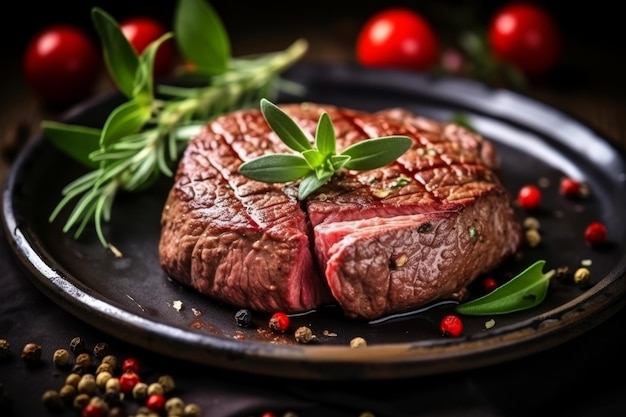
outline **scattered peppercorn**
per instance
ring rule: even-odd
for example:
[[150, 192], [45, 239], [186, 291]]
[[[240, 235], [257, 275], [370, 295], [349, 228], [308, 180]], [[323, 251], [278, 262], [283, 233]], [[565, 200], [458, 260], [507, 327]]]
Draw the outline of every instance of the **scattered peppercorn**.
[[350, 347], [353, 348], [359, 348], [366, 347], [367, 345], [367, 343], [365, 339], [361, 337], [354, 337], [350, 342]]
[[168, 399], [165, 403], [164, 408], [168, 416], [183, 415], [184, 409], [185, 405], [181, 398], [177, 397], [173, 397]]
[[568, 198], [582, 198], [587, 197], [588, 193], [588, 188], [585, 183], [569, 177], [561, 178], [559, 189], [560, 194]]
[[70, 352], [65, 349], [57, 349], [53, 354], [53, 363], [58, 366], [60, 367], [64, 367], [69, 365], [70, 361]]
[[539, 230], [540, 228], [540, 223], [538, 219], [534, 217], [526, 217], [523, 222], [523, 227], [526, 229], [532, 229]]
[[74, 385], [64, 384], [59, 391], [59, 394], [65, 403], [71, 403], [77, 394], [77, 390], [75, 386]]
[[148, 386], [146, 383], [142, 382], [138, 382], [133, 386], [132, 390], [132, 394], [133, 398], [134, 399], [138, 401], [145, 401], [148, 396]]
[[518, 191], [517, 201], [520, 207], [526, 210], [535, 210], [540, 206], [542, 198], [542, 193], [538, 186], [530, 184], [532, 185], [526, 185], [520, 188], [519, 193]]
[[110, 348], [108, 344], [103, 342], [98, 342], [95, 346], [93, 350], [93, 356], [98, 359], [101, 359], [110, 354]]
[[241, 309], [236, 312], [235, 317], [236, 324], [240, 327], [249, 327], [252, 322], [252, 316], [251, 312], [247, 309]]
[[140, 373], [140, 366], [139, 362], [136, 358], [132, 357], [126, 357], [122, 363], [122, 372], [132, 371], [136, 373]]
[[39, 361], [41, 359], [42, 349], [40, 345], [31, 342], [26, 344], [23, 349], [21, 354], [21, 358], [25, 361], [30, 363]]
[[531, 247], [536, 247], [540, 244], [541, 240], [541, 236], [537, 229], [529, 229], [525, 231], [525, 240], [528, 246]]
[[450, 314], [443, 317], [440, 323], [440, 331], [443, 336], [458, 337], [462, 334], [463, 328], [463, 323], [459, 317], [453, 314]]
[[606, 227], [603, 223], [598, 221], [594, 221], [589, 224], [586, 228], [584, 232], [584, 236], [586, 243], [590, 246], [598, 246], [606, 241], [608, 232]]
[[162, 375], [158, 378], [157, 382], [162, 386], [164, 393], [168, 393], [172, 392], [175, 388], [175, 383], [173, 377], [169, 375]]
[[498, 285], [498, 283], [495, 278], [491, 277], [487, 277], [482, 280], [482, 286], [483, 290], [487, 293], [493, 291]]
[[202, 413], [200, 408], [197, 404], [191, 403], [184, 406], [183, 415], [186, 417], [201, 417]]
[[75, 365], [80, 367], [84, 369], [89, 369], [92, 365], [92, 358], [90, 354], [86, 352], [84, 352], [76, 356], [75, 361]]
[[295, 340], [299, 343], [304, 343], [304, 344], [308, 343], [315, 338], [310, 328], [306, 326], [301, 326], [296, 330], [295, 335]]
[[79, 393], [85, 393], [91, 395], [95, 393], [98, 388], [96, 382], [94, 375], [90, 374], [85, 374], [81, 376], [79, 383], [78, 381], [77, 389]]
[[574, 274], [573, 279], [575, 284], [583, 286], [588, 284], [590, 280], [591, 276], [591, 274], [590, 270], [584, 267], [581, 267], [576, 270]]
[[269, 321], [269, 326], [272, 330], [283, 333], [289, 328], [290, 322], [289, 316], [282, 312], [275, 312], [271, 317]]
[[74, 337], [70, 342], [70, 350], [76, 355], [86, 352], [86, 349], [84, 341], [79, 337]]
[[10, 343], [5, 339], [0, 339], [0, 359], [8, 357], [9, 355], [10, 349], [9, 351], [10, 345]]
[[131, 393], [136, 384], [140, 382], [140, 378], [138, 374], [132, 370], [128, 370], [123, 373], [119, 378], [120, 390], [125, 393]]
[[42, 397], [42, 401], [45, 407], [49, 410], [54, 411], [60, 411], [63, 407], [63, 401], [58, 392], [54, 390], [48, 390], [43, 393]]
[[152, 411], [157, 412], [161, 411], [164, 407], [165, 403], [165, 398], [163, 394], [155, 394], [157, 393], [149, 395], [145, 403], [145, 406]]

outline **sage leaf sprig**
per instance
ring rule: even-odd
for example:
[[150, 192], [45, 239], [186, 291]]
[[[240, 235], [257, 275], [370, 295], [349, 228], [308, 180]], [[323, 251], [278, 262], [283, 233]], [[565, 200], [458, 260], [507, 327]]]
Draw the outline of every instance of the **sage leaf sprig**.
[[[66, 207], [74, 204], [63, 227], [64, 232], [74, 231], [74, 237], [79, 238], [88, 225], [93, 224], [99, 241], [118, 256], [122, 253], [106, 239], [102, 223], [110, 221], [114, 200], [120, 191], [131, 192], [145, 189], [150, 186], [162, 175], [171, 176], [173, 168], [186, 144], [210, 118], [231, 110], [256, 106], [260, 97], [275, 97], [282, 88], [298, 94], [298, 85], [290, 84], [281, 79], [282, 72], [294, 64], [306, 53], [309, 44], [303, 39], [298, 40], [284, 50], [240, 58], [232, 57], [229, 39], [219, 18], [211, 6], [203, 0], [178, 0], [174, 19], [174, 32], [169, 32], [151, 44], [139, 55], [123, 34], [117, 21], [98, 6], [92, 9], [91, 17], [101, 42], [104, 59], [109, 75], [125, 100], [110, 113], [101, 128], [75, 125], [54, 121], [43, 121], [41, 126], [45, 138], [69, 156], [91, 170], [63, 188], [61, 200], [50, 215], [49, 221], [54, 221]], [[180, 82], [193, 80], [183, 85], [156, 85], [152, 75], [155, 57], [160, 44], [173, 37], [186, 64], [179, 75]]]
[[547, 293], [551, 277], [556, 273], [554, 269], [543, 274], [543, 268], [545, 264], [545, 260], [539, 260], [507, 282], [485, 295], [468, 302], [459, 305], [455, 307], [456, 312], [467, 315], [491, 315], [504, 314], [533, 308], [543, 302]]
[[239, 168], [239, 172], [246, 177], [259, 181], [271, 183], [291, 182], [302, 179], [298, 188], [298, 199], [303, 200], [327, 182], [337, 171], [344, 169], [364, 171], [382, 167], [394, 161], [410, 148], [412, 141], [409, 137], [400, 135], [372, 138], [358, 142], [337, 153], [335, 131], [330, 117], [326, 111], [320, 115], [313, 140], [304, 132], [290, 116], [267, 98], [261, 98], [260, 108], [265, 120], [285, 145], [297, 153], [266, 154], [242, 163]]

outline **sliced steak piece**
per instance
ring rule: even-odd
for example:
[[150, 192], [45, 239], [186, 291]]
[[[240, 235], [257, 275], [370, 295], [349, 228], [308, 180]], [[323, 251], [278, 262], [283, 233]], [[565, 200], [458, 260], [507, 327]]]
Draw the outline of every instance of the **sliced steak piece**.
[[440, 123], [399, 109], [370, 113], [320, 104], [305, 103], [280, 106], [313, 136], [321, 112], [328, 112], [335, 126], [338, 150], [366, 138], [396, 134], [407, 135], [414, 140], [414, 146], [394, 163], [380, 169], [363, 172], [348, 171], [337, 176], [303, 202], [296, 200], [297, 184], [266, 184], [243, 177], [236, 171], [241, 162], [271, 152], [290, 152], [267, 125], [259, 110], [238, 111], [214, 120], [191, 142], [182, 158], [162, 214], [162, 232], [159, 248], [162, 268], [173, 278], [217, 300], [237, 306], [268, 312], [299, 312], [331, 303], [340, 305], [347, 317], [369, 319], [407, 310], [459, 293], [477, 277], [493, 269], [518, 249], [521, 242], [521, 225], [514, 212], [511, 196], [501, 184], [496, 174], [499, 162], [494, 148], [489, 141], [457, 125]]

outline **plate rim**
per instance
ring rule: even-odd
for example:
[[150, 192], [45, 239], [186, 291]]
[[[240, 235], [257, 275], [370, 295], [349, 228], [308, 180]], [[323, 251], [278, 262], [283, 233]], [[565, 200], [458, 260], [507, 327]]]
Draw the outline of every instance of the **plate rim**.
[[[599, 281], [596, 285], [569, 302], [545, 313], [531, 318], [522, 328], [499, 328], [488, 336], [465, 340], [449, 339], [430, 347], [415, 343], [393, 343], [369, 346], [365, 349], [354, 349], [346, 346], [306, 344], [261, 346], [260, 342], [235, 340], [186, 331], [168, 324], [150, 320], [102, 301], [75, 285], [69, 273], [32, 240], [37, 238], [28, 234], [28, 227], [19, 224], [19, 216], [14, 211], [13, 200], [23, 168], [36, 154], [45, 141], [40, 131], [18, 156], [8, 173], [3, 190], [2, 221], [5, 234], [14, 253], [36, 287], [61, 307], [91, 325], [122, 340], [130, 327], [151, 331], [139, 336], [134, 343], [151, 351], [212, 366], [224, 367], [237, 371], [280, 377], [311, 379], [391, 379], [420, 376], [471, 369], [502, 362], [498, 355], [490, 356], [492, 352], [523, 347], [523, 356], [563, 343], [598, 325], [626, 305], [619, 297], [614, 297], [608, 305], [600, 300], [609, 289], [622, 294], [626, 291], [626, 283], [620, 279], [626, 271], [626, 255], [621, 258], [615, 272]], [[300, 65], [287, 72], [287, 77], [295, 71], [304, 71], [305, 78], [321, 71], [353, 76], [355, 71], [362, 77], [395, 77], [400, 83], [409, 79], [435, 91], [432, 85], [445, 87], [445, 91], [461, 86], [487, 94], [496, 94], [519, 99], [526, 104], [537, 104], [545, 111], [553, 111], [587, 129], [591, 128], [560, 109], [508, 90], [495, 90], [477, 82], [449, 77], [433, 78], [397, 71], [363, 70], [358, 68], [335, 66]], [[119, 95], [114, 92], [103, 94], [74, 107], [60, 118], [69, 122], [89, 108], [101, 105]], [[624, 151], [593, 129], [598, 137], [608, 143], [623, 159]], [[587, 314], [595, 314], [600, 318], [593, 322], [576, 320]], [[330, 371], [337, 366], [343, 366], [342, 376], [335, 376]], [[195, 348], [191, 358], [189, 351], [180, 351], [181, 344], [188, 348], [188, 344]], [[565, 330], [558, 324], [566, 320], [569, 326]], [[558, 340], [552, 336], [557, 334], [564, 336]], [[511, 354], [511, 359], [521, 356]], [[316, 367], [325, 368], [312, 371]]]

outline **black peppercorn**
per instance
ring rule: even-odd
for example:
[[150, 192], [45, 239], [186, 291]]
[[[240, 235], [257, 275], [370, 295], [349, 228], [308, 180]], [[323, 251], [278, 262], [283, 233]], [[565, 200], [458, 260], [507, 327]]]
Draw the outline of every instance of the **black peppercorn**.
[[79, 337], [76, 337], [71, 340], [70, 345], [70, 350], [76, 355], [87, 352], [86, 351], [86, 349], [84, 341]]
[[251, 312], [247, 309], [241, 309], [236, 312], [235, 317], [236, 324], [241, 327], [249, 327], [252, 321], [252, 316]]
[[111, 351], [108, 344], [103, 342], [98, 342], [95, 346], [93, 350], [93, 354], [95, 358], [99, 359], [103, 359], [103, 358], [111, 353]]

